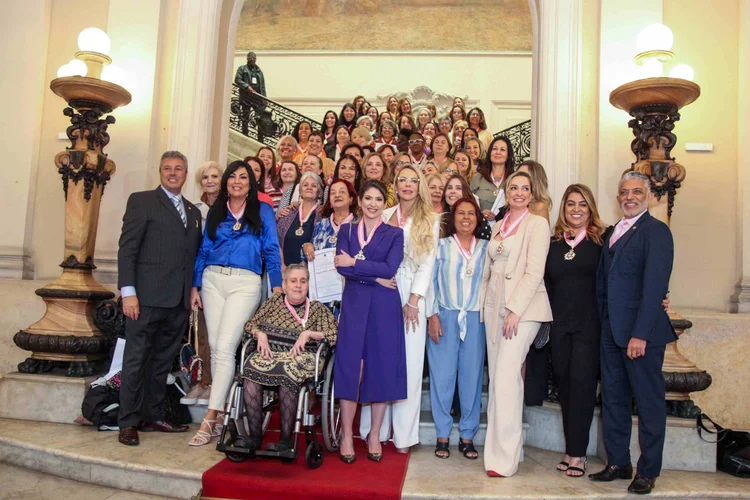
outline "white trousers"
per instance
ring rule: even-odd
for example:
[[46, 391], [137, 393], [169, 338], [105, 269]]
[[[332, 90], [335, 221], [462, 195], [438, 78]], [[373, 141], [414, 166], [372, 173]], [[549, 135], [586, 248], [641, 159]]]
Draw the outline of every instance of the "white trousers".
[[206, 269], [204, 272], [201, 292], [211, 356], [212, 386], [208, 409], [223, 411], [228, 392], [233, 380], [236, 367], [236, 351], [243, 336], [245, 322], [257, 311], [261, 296], [261, 277], [255, 274], [241, 275], [226, 275]]
[[521, 374], [521, 367], [540, 327], [541, 323], [529, 321], [519, 322], [517, 335], [508, 340], [502, 336], [502, 327], [505, 317], [500, 315], [494, 343], [489, 332], [486, 337], [489, 374], [489, 396], [487, 416], [487, 432], [484, 451], [484, 464], [487, 471], [492, 470], [506, 477], [511, 476], [517, 472], [519, 463], [523, 456], [522, 423], [524, 384]]
[[[393, 402], [388, 404], [383, 422], [380, 431], [380, 441], [384, 442], [389, 440], [392, 431], [394, 445], [399, 448], [406, 448], [419, 443], [419, 425], [421, 406], [422, 380], [426, 347], [427, 331], [426, 307], [424, 298], [420, 298], [418, 303], [419, 311], [419, 324], [414, 331], [410, 325], [405, 326], [405, 349], [407, 368], [407, 399]], [[413, 275], [399, 271], [396, 276], [403, 307], [409, 299]], [[370, 405], [363, 405], [361, 410], [360, 423], [360, 436], [364, 439], [369, 435], [371, 424]]]

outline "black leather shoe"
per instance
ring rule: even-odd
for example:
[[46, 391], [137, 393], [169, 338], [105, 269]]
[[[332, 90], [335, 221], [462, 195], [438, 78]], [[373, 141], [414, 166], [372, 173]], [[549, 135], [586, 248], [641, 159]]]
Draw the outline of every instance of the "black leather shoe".
[[121, 444], [128, 446], [135, 446], [139, 445], [139, 437], [137, 429], [134, 427], [125, 427], [120, 430], [118, 439]]
[[143, 432], [155, 432], [178, 433], [186, 432], [189, 430], [189, 426], [185, 425], [172, 424], [171, 422], [167, 421], [151, 421], [149, 422], [142, 422], [140, 426], [139, 425], [139, 430]]
[[629, 492], [637, 494], [649, 494], [655, 486], [655, 478], [646, 478], [637, 474], [629, 486], [628, 489]]
[[589, 474], [589, 478], [594, 481], [609, 482], [618, 479], [631, 479], [633, 476], [633, 469], [631, 464], [626, 465], [628, 466], [623, 467], [608, 465], [601, 471], [597, 473]]

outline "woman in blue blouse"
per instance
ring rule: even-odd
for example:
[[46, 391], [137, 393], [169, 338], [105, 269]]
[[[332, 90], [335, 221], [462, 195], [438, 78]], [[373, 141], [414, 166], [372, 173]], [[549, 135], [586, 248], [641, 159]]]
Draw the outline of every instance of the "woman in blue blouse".
[[456, 201], [452, 206], [446, 236], [439, 240], [431, 290], [435, 299], [428, 302], [428, 316], [429, 338], [427, 349], [430, 371], [431, 407], [437, 435], [436, 456], [444, 459], [449, 457], [449, 438], [454, 419], [450, 413], [457, 379], [461, 407], [459, 450], [468, 459], [478, 459], [478, 453], [473, 444], [473, 438], [479, 428], [482, 384], [485, 352], [485, 335], [484, 324], [480, 322], [480, 292], [487, 245], [488, 241], [479, 237], [485, 220], [473, 195]]
[[244, 325], [257, 309], [261, 298], [261, 277], [264, 261], [275, 294], [281, 292], [281, 264], [274, 212], [271, 206], [258, 200], [258, 185], [247, 162], [235, 161], [229, 165], [222, 178], [220, 193], [207, 218], [207, 226], [195, 264], [191, 304], [192, 308], [199, 307], [204, 309], [210, 347], [213, 384], [207, 413], [198, 431], [189, 444], [195, 446], [207, 445], [212, 438], [220, 435], [222, 426], [216, 422], [221, 417], [235, 370], [235, 353], [242, 337]]

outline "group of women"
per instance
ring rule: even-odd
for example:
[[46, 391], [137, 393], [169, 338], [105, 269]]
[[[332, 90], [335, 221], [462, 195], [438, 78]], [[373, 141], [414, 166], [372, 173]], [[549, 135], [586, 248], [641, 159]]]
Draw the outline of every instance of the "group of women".
[[[467, 112], [458, 97], [449, 116], [439, 117], [429, 108], [412, 111], [410, 101], [389, 99], [382, 114], [359, 95], [339, 113], [327, 112], [320, 131], [303, 121], [275, 149], [261, 147], [256, 156], [232, 163], [223, 173], [217, 164], [203, 166], [197, 175], [204, 192], [205, 235], [196, 263], [192, 304], [204, 309], [211, 354], [212, 387], [208, 414], [190, 445], [205, 445], [221, 432], [221, 415], [234, 372], [236, 349], [244, 333], [255, 336], [258, 349], [243, 367], [252, 443], [260, 447], [261, 386], [280, 386], [282, 437], [276, 448], [289, 447], [298, 384], [315, 370], [311, 357], [315, 343], [325, 338], [336, 347], [334, 380], [342, 415], [341, 460], [355, 462], [353, 421], [361, 404], [360, 436], [367, 441], [369, 460], [382, 460], [382, 443], [391, 438], [400, 453], [418, 444], [424, 357], [428, 357], [432, 413], [438, 438], [434, 455], [443, 460], [450, 455], [449, 438], [454, 420], [452, 409], [456, 387], [460, 404], [458, 451], [469, 460], [480, 458], [473, 440], [479, 428], [484, 358], [489, 370], [489, 397], [484, 462], [488, 476], [513, 476], [522, 457], [523, 362], [541, 327], [550, 322], [554, 368], [560, 388], [567, 452], [557, 468], [574, 477], [582, 476], [596, 393], [598, 342], [595, 277], [604, 229], [589, 188], [575, 183], [564, 194], [551, 239], [549, 220], [551, 205], [544, 168], [533, 160], [516, 167], [509, 139], [490, 135], [479, 107]], [[314, 260], [316, 251], [336, 247], [335, 265], [344, 282], [342, 301], [321, 305], [309, 292], [306, 262]]]

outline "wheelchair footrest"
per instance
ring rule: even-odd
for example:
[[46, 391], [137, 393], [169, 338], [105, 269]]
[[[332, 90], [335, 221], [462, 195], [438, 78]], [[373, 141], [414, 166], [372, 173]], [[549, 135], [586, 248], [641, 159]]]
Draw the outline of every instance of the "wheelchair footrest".
[[263, 450], [259, 450], [254, 454], [259, 457], [278, 458], [283, 459], [296, 460], [297, 454], [295, 450], [288, 450], [279, 452], [275, 451]]

